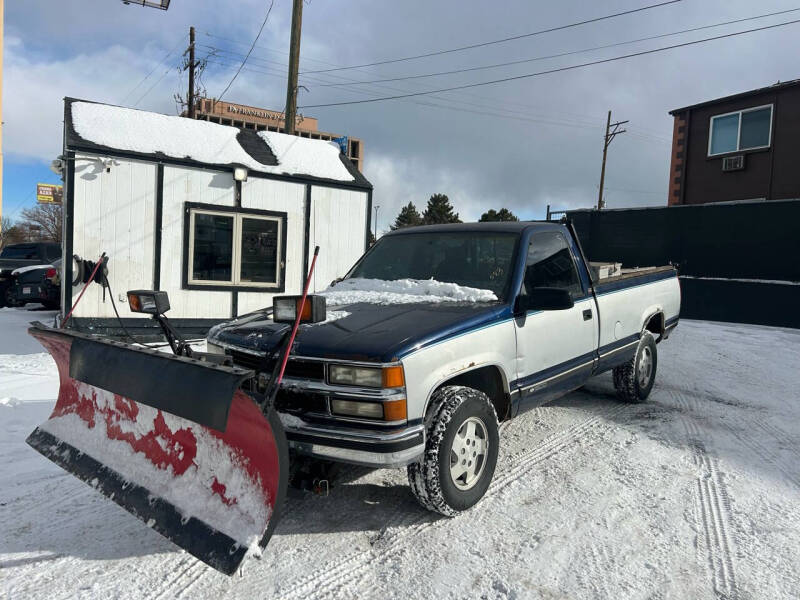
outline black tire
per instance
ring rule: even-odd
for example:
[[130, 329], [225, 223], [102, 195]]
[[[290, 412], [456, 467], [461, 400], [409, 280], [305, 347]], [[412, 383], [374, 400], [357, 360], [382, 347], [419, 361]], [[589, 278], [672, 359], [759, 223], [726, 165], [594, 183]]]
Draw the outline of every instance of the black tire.
[[653, 387], [657, 370], [657, 346], [653, 335], [648, 331], [643, 331], [636, 353], [633, 358], [624, 364], [613, 369], [613, 376], [614, 384], [618, 397], [624, 401], [634, 403], [644, 402], [648, 397]]
[[[497, 460], [499, 445], [498, 421], [493, 405], [485, 393], [472, 388], [461, 386], [446, 386], [434, 392], [426, 417], [426, 444], [423, 458], [407, 467], [408, 479], [412, 492], [423, 507], [451, 518], [476, 504], [485, 494], [492, 480]], [[476, 457], [480, 459], [479, 472], [474, 474], [475, 479], [470, 483], [465, 480], [456, 484], [451, 473], [452, 450], [456, 436], [463, 427], [469, 427], [468, 420], [475, 427], [478, 437], [484, 434], [487, 445], [483, 454]], [[469, 454], [469, 446], [460, 449], [466, 452], [465, 459]], [[481, 422], [484, 428], [480, 430]]]

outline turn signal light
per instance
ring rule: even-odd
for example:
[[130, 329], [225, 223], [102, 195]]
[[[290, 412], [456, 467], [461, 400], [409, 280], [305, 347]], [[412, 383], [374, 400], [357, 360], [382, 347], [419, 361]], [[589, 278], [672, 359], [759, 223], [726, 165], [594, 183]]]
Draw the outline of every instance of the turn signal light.
[[394, 365], [396, 366], [384, 367], [383, 370], [383, 388], [390, 388], [403, 387], [405, 384], [404, 373], [402, 365]]
[[407, 403], [406, 399], [400, 399], [398, 400], [391, 400], [383, 403], [384, 415], [384, 420], [389, 421], [407, 420]]

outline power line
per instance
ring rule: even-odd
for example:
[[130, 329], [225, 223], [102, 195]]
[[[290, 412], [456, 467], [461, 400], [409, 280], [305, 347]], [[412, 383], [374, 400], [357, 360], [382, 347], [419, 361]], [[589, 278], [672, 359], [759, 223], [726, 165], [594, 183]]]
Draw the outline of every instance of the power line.
[[[557, 58], [584, 53], [668, 37], [739, 23], [785, 14], [799, 11], [800, 7], [791, 9], [702, 26], [686, 29], [679, 31], [644, 37], [636, 39], [554, 54], [481, 66], [429, 73], [372, 80], [357, 81], [343, 85], [372, 84], [435, 77], [491, 69]], [[338, 84], [324, 84], [319, 87], [328, 87]], [[316, 72], [326, 72], [324, 71], [310, 71], [307, 73]]]
[[[502, 107], [488, 107], [474, 103], [465, 103], [469, 105], [476, 106], [485, 110], [479, 110], [419, 100], [410, 100], [410, 102], [423, 106], [458, 112], [473, 114], [481, 116], [498, 118], [520, 122], [525, 122], [563, 127], [568, 127], [587, 130], [600, 130], [601, 126], [594, 123], [583, 122], [549, 117], [539, 118], [509, 110]], [[642, 133], [636, 134], [634, 132], [635, 137], [641, 141], [664, 144], [671, 144], [671, 141]], [[248, 64], [243, 70], [284, 79], [285, 75], [266, 71], [262, 71]], [[211, 63], [230, 68], [236, 68], [236, 64], [207, 59]], [[342, 88], [348, 92], [363, 95], [374, 95], [375, 92]], [[433, 97], [446, 103], [449, 99]]]
[[361, 64], [322, 70], [307, 71], [303, 73], [320, 73], [361, 68], [413, 60], [446, 54], [493, 45], [553, 32], [610, 19], [676, 3], [683, 0], [668, 0], [659, 3], [625, 11], [568, 24], [495, 40], [468, 45], [450, 49], [431, 52], [423, 54]]
[[664, 51], [737, 36], [784, 26], [800, 22], [800, 19], [721, 35], [662, 47], [599, 60], [546, 70], [533, 73], [487, 81], [451, 87], [378, 98], [353, 101], [347, 101], [323, 104], [307, 105], [298, 108], [315, 108], [377, 102], [460, 90], [524, 79], [596, 65]]
[[164, 78], [172, 69], [174, 67], [169, 66], [164, 72], [153, 84], [147, 91], [145, 91], [133, 105], [134, 107], [138, 105]]
[[274, 0], [271, 0], [268, 10], [259, 30], [248, 52], [237, 71], [234, 75], [229, 83], [217, 99], [221, 99], [235, 81], [253, 50], [271, 13], [274, 4]]
[[159, 66], [165, 63], [178, 48], [183, 42], [184, 37], [181, 37], [176, 45], [165, 55], [163, 59], [156, 64], [147, 74], [147, 75], [138, 82], [136, 86], [129, 91], [120, 102], [120, 104], [124, 104], [124, 103], [130, 96], [134, 92], [154, 73]]
[[[505, 98], [504, 102], [508, 105], [514, 105], [526, 110], [540, 110], [540, 107], [529, 104], [518, 102]], [[587, 115], [560, 111], [561, 114], [582, 118], [592, 122], [591, 127], [597, 127], [593, 122], [601, 117], [597, 115]], [[247, 44], [233, 39], [224, 37], [205, 31], [206, 36], [229, 42], [236, 45], [247, 46]], [[466, 96], [494, 103], [496, 99], [478, 94], [466, 92], [461, 92], [460, 97]], [[302, 60], [335, 67], [340, 65], [315, 58], [311, 58], [305, 55]], [[280, 50], [258, 45], [255, 47], [285, 57], [288, 53], [284, 50]], [[203, 45], [207, 48], [239, 56], [245, 55], [213, 46]], [[326, 74], [325, 77], [335, 77], [352, 83], [358, 81], [338, 74]], [[287, 64], [260, 57], [256, 59], [281, 66], [285, 69]], [[406, 91], [399, 88], [374, 84], [375, 88], [397, 91]], [[474, 105], [458, 98], [440, 98], [443, 100], [452, 101]], [[353, 92], [354, 90], [342, 86], [342, 90]], [[300, 75], [310, 81], [315, 81], [309, 76], [304, 76]], [[377, 75], [381, 74], [373, 69], [368, 69]]]

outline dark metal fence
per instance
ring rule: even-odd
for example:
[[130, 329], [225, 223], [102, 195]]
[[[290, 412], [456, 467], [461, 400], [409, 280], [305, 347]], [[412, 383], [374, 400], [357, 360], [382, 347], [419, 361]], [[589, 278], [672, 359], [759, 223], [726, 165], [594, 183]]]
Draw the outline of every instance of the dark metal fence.
[[676, 264], [682, 279], [682, 316], [690, 318], [786, 326], [800, 328], [800, 285], [791, 285], [800, 281], [800, 200], [726, 203], [655, 208], [569, 211], [589, 260], [622, 262], [624, 267]]

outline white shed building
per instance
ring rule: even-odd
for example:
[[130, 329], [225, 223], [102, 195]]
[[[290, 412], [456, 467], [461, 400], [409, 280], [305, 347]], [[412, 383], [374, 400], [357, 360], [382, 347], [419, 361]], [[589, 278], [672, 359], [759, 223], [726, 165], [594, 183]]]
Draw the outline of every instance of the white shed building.
[[[125, 326], [140, 331], [153, 323], [129, 310], [124, 292], [130, 289], [167, 290], [171, 302], [170, 319], [183, 331], [200, 334], [214, 324], [272, 304], [273, 294], [299, 294], [315, 245], [321, 246], [311, 290], [321, 290], [346, 272], [365, 251], [369, 239], [372, 187], [334, 143], [265, 131], [258, 131], [67, 98], [65, 102], [64, 156], [65, 160], [64, 282], [73, 282], [73, 254], [95, 261], [103, 251], [109, 255], [109, 286]], [[83, 331], [116, 332], [120, 329], [107, 291], [92, 283], [70, 319], [70, 326]], [[68, 312], [82, 288], [62, 282], [63, 310]]]

